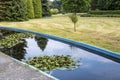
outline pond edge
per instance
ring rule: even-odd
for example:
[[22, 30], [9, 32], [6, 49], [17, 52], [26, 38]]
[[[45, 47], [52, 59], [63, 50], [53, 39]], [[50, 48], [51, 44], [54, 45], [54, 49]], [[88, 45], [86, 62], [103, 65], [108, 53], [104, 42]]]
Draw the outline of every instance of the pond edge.
[[65, 43], [70, 44], [68, 45], [73, 45], [79, 48], [81, 48], [91, 52], [95, 52], [94, 53], [99, 55], [110, 59], [116, 61], [120, 63], [120, 53], [115, 52], [105, 49], [98, 47], [88, 44], [81, 42], [80, 42], [73, 40], [68, 39], [59, 37], [53, 35], [41, 33], [42, 32], [37, 32], [29, 30], [26, 30], [18, 28], [11, 28], [3, 26], [0, 26], [1, 29], [9, 30], [13, 31], [22, 32], [29, 32], [34, 34], [39, 35], [43, 37], [55, 40]]

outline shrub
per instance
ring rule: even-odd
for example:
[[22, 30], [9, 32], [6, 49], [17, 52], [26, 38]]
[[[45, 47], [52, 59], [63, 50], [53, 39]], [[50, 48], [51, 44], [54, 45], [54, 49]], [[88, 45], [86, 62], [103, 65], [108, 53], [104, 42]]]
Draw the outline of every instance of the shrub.
[[120, 15], [118, 14], [106, 14], [102, 15], [90, 14], [80, 14], [81, 17], [120, 17]]
[[85, 14], [80, 14], [81, 17], [120, 17], [120, 10], [109, 10], [105, 11], [101, 10], [94, 10], [96, 11], [91, 11]]
[[94, 11], [90, 11], [89, 14], [96, 14], [100, 15], [107, 14], [120, 14], [120, 10], [110, 10], [104, 11], [100, 10], [96, 10]]
[[50, 9], [50, 13], [52, 14], [56, 14], [60, 12], [59, 11], [58, 9]]

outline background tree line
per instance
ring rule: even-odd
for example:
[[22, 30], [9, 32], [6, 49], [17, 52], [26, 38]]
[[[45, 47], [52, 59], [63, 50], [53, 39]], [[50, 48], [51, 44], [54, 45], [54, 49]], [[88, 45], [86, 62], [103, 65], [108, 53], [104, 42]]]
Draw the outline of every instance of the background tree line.
[[5, 21], [23, 21], [34, 18], [41, 18], [43, 16], [50, 16], [49, 7], [47, 4], [48, 4], [48, 0], [0, 0], [0, 20]]
[[92, 1], [91, 4], [91, 9], [94, 10], [98, 9], [101, 10], [120, 10], [120, 0], [90, 0]]
[[[79, 0], [54, 0], [54, 1], [50, 3], [50, 8], [54, 8], [60, 10], [61, 13], [61, 11], [72, 12], [67, 10], [69, 10], [70, 7], [71, 9], [71, 6], [75, 6], [76, 5], [78, 7], [77, 12], [82, 12], [86, 11], [84, 12], [91, 10], [120, 10], [120, 0], [81, 0], [83, 1]], [[83, 7], [84, 9], [80, 10], [80, 6], [83, 4], [85, 3], [86, 6], [86, 4], [90, 6], [85, 8], [84, 8], [84, 4]], [[70, 5], [68, 6], [64, 7], [66, 6], [64, 5]], [[78, 3], [73, 3], [76, 2]], [[80, 3], [81, 1], [81, 5]]]
[[[120, 10], [120, 0], [55, 0], [51, 2], [50, 0], [0, 0], [0, 20], [3, 21], [22, 21], [34, 18], [39, 18], [47, 16], [51, 16], [51, 13], [56, 14], [56, 13], [60, 13], [63, 12], [61, 13], [73, 12], [77, 13], [84, 12], [88, 12], [92, 10]], [[103, 13], [104, 15], [104, 12]]]

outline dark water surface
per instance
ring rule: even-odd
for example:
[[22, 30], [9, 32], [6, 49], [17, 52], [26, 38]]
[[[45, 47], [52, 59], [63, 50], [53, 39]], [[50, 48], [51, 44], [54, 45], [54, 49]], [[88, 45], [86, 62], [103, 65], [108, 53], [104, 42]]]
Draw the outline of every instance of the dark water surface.
[[[33, 57], [38, 56], [42, 56], [46, 55], [50, 56], [55, 55], [69, 55], [75, 58], [79, 58], [80, 60], [80, 64], [79, 68], [78, 68], [74, 70], [56, 70], [50, 71], [50, 73], [49, 74], [61, 80], [120, 80], [120, 63], [116, 62], [106, 58], [90, 52], [84, 50], [80, 48], [75, 47], [71, 45], [70, 45], [60, 42], [50, 39], [45, 38], [38, 36], [34, 36], [36, 37], [23, 39], [23, 43], [18, 44], [10, 48], [6, 48], [0, 49], [0, 50], [8, 55], [9, 55], [19, 60], [24, 59], [26, 60]], [[13, 32], [9, 32], [5, 34], [3, 30], [0, 30], [1, 37], [0, 38], [1, 39], [5, 38], [5, 37], [10, 35], [11, 33], [15, 33]]]

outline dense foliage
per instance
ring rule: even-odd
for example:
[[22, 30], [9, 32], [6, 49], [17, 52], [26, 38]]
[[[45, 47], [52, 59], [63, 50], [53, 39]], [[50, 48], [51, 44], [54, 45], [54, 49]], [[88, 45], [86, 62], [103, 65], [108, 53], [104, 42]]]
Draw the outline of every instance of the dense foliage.
[[59, 11], [58, 9], [50, 9], [50, 13], [52, 14], [56, 14], [60, 12]]
[[91, 9], [93, 10], [97, 9], [102, 10], [120, 10], [120, 0], [92, 0], [91, 5]]
[[0, 0], [0, 20], [9, 21], [23, 21], [28, 20], [29, 17], [30, 19], [33, 18], [38, 18], [42, 17], [42, 7], [41, 0]]
[[78, 22], [78, 18], [77, 15], [73, 14], [69, 16], [71, 20], [74, 24], [74, 31], [76, 31], [76, 23]]
[[59, 9], [57, 10], [61, 11], [61, 7], [62, 3], [61, 0], [55, 0], [52, 2], [51, 0], [50, 8], [53, 9]]
[[24, 0], [9, 0], [5, 1], [4, 0], [0, 1], [1, 4], [4, 4], [0, 7], [3, 8], [1, 12], [3, 13], [0, 13], [0, 15], [3, 15], [2, 20], [13, 21], [22, 21], [27, 20], [27, 13], [26, 2], [28, 1]]
[[[50, 9], [51, 8], [54, 15], [55, 10], [54, 12], [53, 9], [58, 9], [60, 13], [62, 11], [63, 13], [68, 12], [72, 13], [89, 12], [91, 10], [96, 10], [96, 11], [95, 13], [100, 14], [101, 14], [108, 13], [103, 11], [99, 12], [98, 13], [97, 10], [110, 10], [110, 11], [107, 11], [111, 14], [114, 14], [113, 16], [116, 15], [120, 15], [119, 14], [119, 12], [117, 11], [118, 13], [116, 14], [112, 11], [111, 13], [111, 9], [112, 10], [120, 10], [120, 0], [56, 0], [52, 1], [46, 0], [0, 0], [0, 21], [23, 21], [33, 18], [41, 18], [43, 15], [43, 17], [47, 16], [51, 16]], [[108, 14], [106, 15], [111, 16], [113, 15], [109, 15]]]
[[97, 10], [95, 11], [91, 11], [88, 13], [93, 14], [120, 14], [120, 10], [106, 10], [108, 11], [102, 10]]
[[62, 6], [65, 12], [80, 13], [78, 12], [88, 11], [88, 10], [90, 6], [90, 0], [62, 0]]
[[0, 21], [3, 20], [5, 20], [5, 16], [6, 16], [5, 12], [7, 5], [6, 1], [2, 0], [0, 2]]
[[42, 7], [41, 0], [33, 0], [34, 12], [35, 18], [39, 18], [42, 17]]
[[43, 17], [47, 16], [51, 16], [50, 10], [48, 2], [48, 0], [41, 0], [42, 2], [42, 15]]
[[29, 19], [34, 18], [34, 9], [33, 4], [33, 0], [27, 0], [27, 6], [28, 18], [31, 18]]

